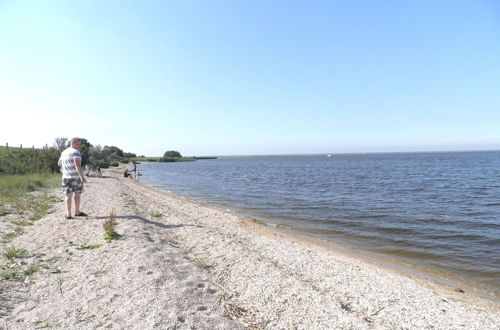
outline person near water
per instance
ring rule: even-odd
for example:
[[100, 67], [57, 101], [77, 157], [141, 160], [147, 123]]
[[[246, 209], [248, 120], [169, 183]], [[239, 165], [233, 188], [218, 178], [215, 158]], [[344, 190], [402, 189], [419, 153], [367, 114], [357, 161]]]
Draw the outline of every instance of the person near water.
[[62, 188], [65, 195], [66, 219], [72, 219], [72, 205], [74, 201], [75, 216], [88, 216], [80, 210], [81, 195], [83, 191], [83, 184], [87, 182], [85, 178], [81, 164], [81, 155], [79, 150], [81, 146], [81, 138], [73, 138], [70, 142], [70, 146], [62, 152], [58, 162], [62, 172]]

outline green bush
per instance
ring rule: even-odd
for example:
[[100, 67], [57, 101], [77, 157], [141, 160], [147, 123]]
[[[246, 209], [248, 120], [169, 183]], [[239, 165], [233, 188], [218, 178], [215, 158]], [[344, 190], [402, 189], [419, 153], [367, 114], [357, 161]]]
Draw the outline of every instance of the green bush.
[[110, 164], [105, 160], [98, 160], [95, 162], [95, 166], [99, 167], [100, 168], [108, 168]]
[[0, 148], [0, 175], [20, 175], [32, 173], [55, 173], [59, 172], [58, 160], [60, 155], [60, 151], [55, 149], [32, 149]]
[[183, 156], [180, 153], [180, 152], [173, 150], [169, 150], [171, 151], [166, 151], [163, 156], [163, 158], [174, 158], [178, 157], [179, 158]]
[[114, 161], [110, 163], [110, 166], [118, 167], [119, 166], [119, 162], [118, 161]]

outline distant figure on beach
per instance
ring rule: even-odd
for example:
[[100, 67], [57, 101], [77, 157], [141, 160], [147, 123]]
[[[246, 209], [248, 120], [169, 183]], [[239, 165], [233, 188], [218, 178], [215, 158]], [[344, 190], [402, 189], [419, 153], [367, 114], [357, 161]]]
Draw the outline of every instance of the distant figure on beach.
[[124, 177], [126, 178], [130, 176], [130, 174], [128, 170], [129, 169], [125, 169], [124, 173]]
[[[127, 174], [133, 178], [137, 179], [139, 175], [139, 169], [137, 168], [137, 164], [141, 164], [132, 160], [133, 168], [133, 169]], [[127, 170], [128, 172], [128, 169]]]
[[65, 194], [65, 202], [66, 210], [65, 219], [72, 219], [72, 203], [74, 200], [75, 210], [75, 216], [87, 216], [80, 209], [81, 194], [83, 191], [83, 184], [87, 182], [84, 176], [83, 170], [81, 166], [81, 155], [79, 149], [81, 146], [81, 140], [78, 138], [73, 138], [70, 142], [70, 146], [62, 152], [58, 162], [62, 172], [62, 189]]

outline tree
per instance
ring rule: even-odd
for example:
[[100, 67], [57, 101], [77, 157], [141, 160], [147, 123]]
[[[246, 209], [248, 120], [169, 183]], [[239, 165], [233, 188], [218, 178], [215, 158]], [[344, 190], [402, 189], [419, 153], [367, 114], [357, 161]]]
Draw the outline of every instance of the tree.
[[166, 151], [163, 156], [163, 158], [179, 158], [183, 156], [177, 151], [171, 150], [170, 151]]
[[67, 138], [61, 137], [57, 137], [59, 138], [56, 138], [53, 144], [53, 147], [58, 150], [61, 151], [62, 151], [68, 147], [69, 146], [69, 142]]
[[125, 158], [136, 158], [137, 156], [135, 153], [125, 152], [124, 155]]
[[108, 158], [112, 161], [119, 161], [124, 158], [124, 154], [123, 150], [115, 146], [104, 146], [104, 147], [102, 150], [103, 152], [106, 156]]
[[81, 138], [80, 140], [81, 144], [80, 151], [82, 159], [81, 160], [81, 165], [84, 167], [88, 162], [89, 164], [90, 155], [90, 151], [93, 147], [92, 145], [87, 139]]

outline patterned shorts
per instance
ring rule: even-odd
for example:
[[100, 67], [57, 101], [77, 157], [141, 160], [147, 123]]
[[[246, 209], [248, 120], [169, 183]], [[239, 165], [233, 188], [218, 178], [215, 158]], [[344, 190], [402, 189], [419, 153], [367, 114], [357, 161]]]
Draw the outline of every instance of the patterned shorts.
[[83, 184], [80, 178], [63, 178], [62, 183], [62, 191], [65, 193], [82, 193], [83, 191]]

